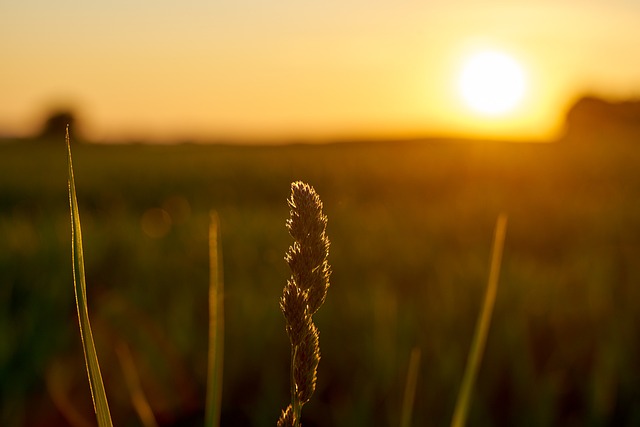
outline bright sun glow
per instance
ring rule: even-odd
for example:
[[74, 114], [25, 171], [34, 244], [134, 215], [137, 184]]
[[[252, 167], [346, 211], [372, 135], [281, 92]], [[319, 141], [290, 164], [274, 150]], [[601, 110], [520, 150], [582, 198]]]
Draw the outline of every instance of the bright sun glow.
[[496, 51], [482, 51], [474, 54], [465, 61], [458, 82], [459, 93], [467, 106], [475, 112], [489, 116], [501, 116], [509, 113], [518, 107], [524, 95], [526, 86], [524, 73], [519, 63], [506, 54]]

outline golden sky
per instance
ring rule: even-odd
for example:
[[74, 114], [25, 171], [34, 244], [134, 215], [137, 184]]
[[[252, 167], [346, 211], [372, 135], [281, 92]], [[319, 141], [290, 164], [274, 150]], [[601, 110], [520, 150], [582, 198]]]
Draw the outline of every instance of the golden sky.
[[[507, 1], [437, 0], [433, 1], [349, 0], [302, 1], [246, 0], [173, 1], [113, 0], [109, 2], [16, 0], [0, 3], [0, 134], [30, 134], [52, 107], [69, 104], [77, 110], [83, 135], [95, 140], [149, 139], [167, 141], [176, 139], [329, 140], [336, 138], [440, 135], [538, 139], [554, 137], [568, 104], [585, 92], [620, 98], [640, 95], [640, 2], [629, 0], [591, 1]], [[517, 60], [525, 71], [527, 89], [521, 104], [504, 117], [485, 118], [465, 108], [457, 92], [457, 80], [463, 60], [481, 48], [499, 49]]]

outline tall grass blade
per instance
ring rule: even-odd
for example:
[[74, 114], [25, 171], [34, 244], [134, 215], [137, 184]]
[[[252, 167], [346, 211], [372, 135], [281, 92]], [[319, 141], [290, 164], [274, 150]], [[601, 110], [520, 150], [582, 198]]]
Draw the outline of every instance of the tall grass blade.
[[462, 427], [465, 425], [470, 403], [471, 394], [484, 351], [492, 314], [496, 296], [503, 249], [506, 231], [507, 217], [505, 214], [500, 214], [498, 218], [495, 230], [491, 261], [489, 278], [482, 309], [479, 315], [473, 339], [455, 409], [451, 425], [451, 427]]
[[57, 409], [63, 416], [69, 427], [93, 427], [93, 423], [86, 419], [79, 409], [69, 397], [69, 376], [59, 363], [53, 363], [47, 370], [45, 377], [45, 384], [53, 403]]
[[103, 383], [89, 320], [86, 287], [81, 229], [73, 171], [69, 132], [67, 126], [66, 140], [68, 155], [68, 182], [71, 216], [72, 250], [74, 285], [80, 332], [93, 403], [99, 427], [112, 427], [111, 417]]
[[142, 388], [139, 376], [129, 347], [122, 341], [116, 348], [116, 352], [118, 356], [124, 375], [127, 386], [129, 390], [134, 408], [138, 415], [144, 427], [158, 427], [157, 423], [152, 410]]
[[219, 220], [216, 212], [212, 211], [210, 217], [209, 240], [210, 268], [209, 301], [209, 334], [208, 357], [208, 374], [205, 415], [205, 427], [218, 427], [220, 423], [223, 365], [224, 335], [223, 295], [224, 293], [222, 263], [222, 251], [219, 236]]
[[410, 427], [411, 423], [418, 377], [421, 355], [421, 351], [418, 347], [414, 347], [411, 352], [403, 401], [402, 407], [400, 427]]

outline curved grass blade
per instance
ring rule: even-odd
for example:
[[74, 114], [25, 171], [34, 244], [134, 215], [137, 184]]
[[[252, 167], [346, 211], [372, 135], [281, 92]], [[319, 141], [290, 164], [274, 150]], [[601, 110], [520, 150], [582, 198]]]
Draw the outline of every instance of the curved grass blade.
[[121, 365], [127, 386], [129, 390], [133, 406], [143, 426], [144, 427], [158, 427], [157, 423], [150, 405], [143, 391], [139, 375], [135, 365], [133, 357], [129, 348], [124, 342], [120, 342], [116, 347], [116, 352]]
[[405, 388], [404, 397], [402, 404], [401, 420], [400, 425], [402, 427], [410, 427], [411, 423], [416, 391], [421, 357], [421, 351], [419, 347], [414, 347], [411, 352]]
[[100, 369], [89, 320], [88, 311], [81, 229], [73, 171], [69, 132], [67, 126], [66, 135], [66, 140], [68, 155], [68, 182], [71, 216], [72, 250], [74, 285], [80, 332], [93, 403], [99, 427], [112, 427], [112, 422]]
[[68, 374], [60, 363], [54, 362], [47, 370], [45, 376], [45, 384], [53, 403], [57, 409], [63, 416], [69, 427], [93, 427], [94, 424], [84, 416], [71, 399], [69, 395], [70, 382]]
[[462, 382], [457, 401], [451, 425], [451, 427], [462, 427], [465, 425], [470, 403], [471, 392], [477, 376], [478, 371], [484, 351], [497, 291], [498, 282], [506, 231], [507, 219], [506, 214], [500, 214], [496, 223], [488, 283], [485, 295], [483, 306], [478, 319]]
[[209, 334], [208, 357], [208, 375], [205, 414], [205, 427], [218, 427], [220, 423], [223, 365], [224, 335], [223, 296], [224, 290], [222, 268], [222, 252], [219, 237], [219, 220], [216, 212], [212, 211], [210, 217], [209, 240], [210, 268], [209, 301]]

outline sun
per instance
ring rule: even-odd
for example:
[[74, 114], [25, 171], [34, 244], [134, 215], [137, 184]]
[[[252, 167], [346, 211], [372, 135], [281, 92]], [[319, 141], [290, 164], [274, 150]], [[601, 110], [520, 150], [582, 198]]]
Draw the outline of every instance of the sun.
[[468, 57], [463, 65], [459, 76], [458, 85], [459, 94], [467, 107], [479, 114], [496, 117], [503, 116], [514, 111], [520, 104], [523, 99], [526, 88], [526, 81], [524, 72], [520, 64], [512, 57], [499, 51], [489, 50], [483, 50], [475, 53]]

